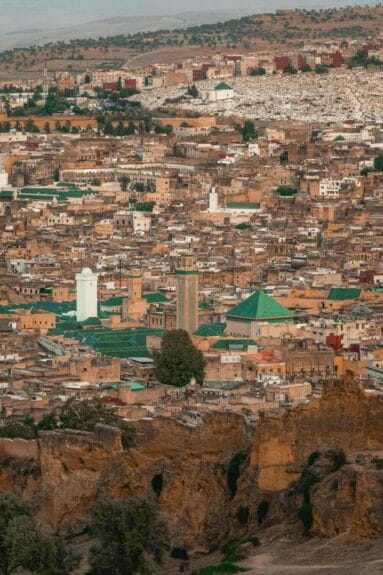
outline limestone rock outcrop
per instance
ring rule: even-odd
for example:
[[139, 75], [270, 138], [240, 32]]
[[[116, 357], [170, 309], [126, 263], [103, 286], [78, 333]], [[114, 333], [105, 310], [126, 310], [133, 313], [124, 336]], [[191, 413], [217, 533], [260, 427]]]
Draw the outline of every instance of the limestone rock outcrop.
[[[253, 535], [259, 528], [257, 512], [260, 501], [270, 504], [269, 521], [287, 521], [294, 516], [297, 520], [297, 510], [302, 501], [302, 473], [307, 471], [309, 456], [318, 451], [324, 454], [310, 470], [317, 476], [317, 483], [310, 487], [314, 534], [331, 537], [347, 529], [361, 538], [376, 536], [382, 528], [383, 471], [373, 464], [369, 453], [383, 452], [383, 396], [364, 392], [350, 378], [344, 382], [336, 382], [327, 388], [321, 399], [314, 399], [306, 406], [261, 415], [255, 430], [247, 425], [244, 417], [231, 413], [201, 414], [186, 412], [180, 417], [145, 420], [136, 422], [135, 447], [123, 451], [119, 430], [99, 425], [94, 433], [63, 431], [42, 432], [37, 441], [10, 440], [0, 439], [0, 489], [11, 490], [35, 501], [39, 519], [54, 530], [69, 526], [80, 527], [86, 521], [90, 506], [99, 498], [108, 495], [122, 498], [153, 495], [153, 478], [160, 478], [159, 502], [162, 514], [169, 524], [174, 545], [188, 549], [205, 548], [231, 538]], [[242, 459], [235, 494], [228, 489], [228, 468], [230, 460], [240, 452], [248, 455]], [[331, 458], [344, 451], [348, 463], [332, 467]], [[364, 458], [354, 459], [357, 452], [367, 454]]]

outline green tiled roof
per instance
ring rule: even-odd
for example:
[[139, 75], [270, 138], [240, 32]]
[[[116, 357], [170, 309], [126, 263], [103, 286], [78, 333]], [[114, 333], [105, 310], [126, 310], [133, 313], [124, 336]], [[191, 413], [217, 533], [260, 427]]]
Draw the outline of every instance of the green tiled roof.
[[199, 326], [198, 330], [194, 333], [194, 335], [204, 337], [211, 337], [223, 335], [226, 325], [225, 323], [215, 323], [211, 324], [204, 324], [200, 326]]
[[205, 310], [209, 309], [214, 306], [213, 305], [211, 302], [209, 302], [203, 301], [205, 302], [200, 302], [198, 307], [200, 308], [198, 309]]
[[233, 88], [231, 86], [224, 82], [222, 82], [215, 86], [215, 90], [233, 90]]
[[361, 288], [344, 288], [341, 287], [337, 288], [331, 288], [327, 296], [327, 300], [340, 301], [356, 299], [360, 297], [361, 292]]
[[106, 328], [97, 328], [99, 329], [88, 330], [74, 329], [64, 332], [66, 337], [77, 340], [86, 345], [105, 355], [122, 358], [133, 357], [151, 357], [146, 347], [146, 338], [151, 335], [162, 336], [164, 332], [163, 330], [147, 328], [130, 328], [119, 330], [114, 330]]
[[103, 307], [115, 307], [122, 306], [122, 302], [123, 300], [122, 296], [113, 296], [115, 297], [110, 297], [110, 298], [99, 303]]
[[137, 382], [128, 382], [124, 384], [125, 387], [129, 387], [131, 390], [132, 391], [141, 391], [146, 389], [145, 385], [141, 384]]
[[256, 345], [256, 342], [252, 339], [219, 339], [212, 347], [216, 349], [235, 350], [235, 349], [239, 350], [243, 350], [248, 348], [249, 346]]
[[257, 320], [280, 319], [292, 318], [293, 314], [290, 310], [277, 302], [263, 291], [257, 291], [229, 311], [227, 314], [227, 319], [234, 319], [238, 318], [243, 319]]
[[169, 301], [167, 297], [164, 295], [160, 293], [146, 293], [148, 294], [143, 294], [143, 298], [147, 301], [148, 304], [157, 303], [164, 303]]
[[246, 210], [247, 209], [249, 210], [260, 209], [260, 203], [258, 202], [228, 202], [226, 205], [227, 208], [238, 209], [242, 209]]
[[65, 190], [58, 187], [54, 188], [34, 187], [23, 187], [18, 193], [18, 198], [25, 199], [51, 201], [55, 196], [59, 202], [66, 202], [70, 198], [80, 198], [91, 195], [97, 195], [97, 193], [88, 189], [81, 189], [77, 187], [71, 187]]

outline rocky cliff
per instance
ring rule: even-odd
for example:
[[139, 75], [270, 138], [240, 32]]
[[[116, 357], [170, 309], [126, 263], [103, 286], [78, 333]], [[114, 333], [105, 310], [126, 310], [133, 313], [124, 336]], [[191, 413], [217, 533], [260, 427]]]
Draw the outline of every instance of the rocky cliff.
[[261, 489], [267, 491], [280, 491], [286, 489], [293, 480], [299, 478], [302, 467], [311, 453], [323, 447], [340, 447], [347, 453], [354, 453], [361, 450], [376, 450], [383, 449], [383, 396], [363, 391], [349, 374], [344, 381], [337, 381], [329, 386], [321, 398], [312, 400], [308, 405], [291, 410], [281, 411], [275, 414], [266, 412], [262, 415], [254, 437], [251, 453], [250, 466], [258, 471], [258, 484]]
[[[14, 490], [37, 502], [39, 519], [53, 529], [71, 525], [77, 527], [83, 526], [90, 504], [107, 494], [120, 498], [153, 494], [153, 482], [156, 478], [161, 510], [170, 527], [174, 545], [190, 549], [205, 548], [230, 538], [252, 535], [259, 530], [259, 504], [266, 501], [269, 511], [265, 522], [286, 521], [297, 516], [297, 510], [309, 493], [312, 512], [312, 533], [330, 537], [350, 528], [357, 536], [374, 536], [381, 532], [383, 517], [380, 503], [383, 493], [383, 474], [375, 460], [383, 446], [383, 396], [365, 393], [350, 379], [330, 386], [320, 400], [313, 400], [308, 406], [261, 415], [256, 430], [249, 428], [241, 416], [229, 413], [187, 414], [182, 419], [168, 418], [141, 421], [136, 424], [136, 443], [134, 449], [122, 450], [119, 432], [113, 428], [99, 426], [94, 434], [65, 431], [43, 432], [36, 442], [0, 440], [0, 488]], [[228, 489], [228, 466], [234, 455], [242, 452], [236, 491]], [[348, 459], [340, 465], [328, 464], [328, 453], [333, 454], [343, 449]], [[309, 466], [308, 459], [315, 452], [319, 460]], [[304, 487], [308, 474], [314, 485]]]

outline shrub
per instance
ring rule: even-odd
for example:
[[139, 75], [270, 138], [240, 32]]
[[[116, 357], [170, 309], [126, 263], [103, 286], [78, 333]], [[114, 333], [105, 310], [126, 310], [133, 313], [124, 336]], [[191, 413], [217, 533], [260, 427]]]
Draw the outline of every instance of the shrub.
[[298, 516], [299, 518], [302, 522], [306, 533], [310, 533], [309, 532], [311, 528], [313, 519], [312, 512], [312, 507], [311, 503], [307, 502], [305, 502], [298, 510]]
[[263, 500], [258, 504], [257, 509], [257, 520], [260, 525], [263, 522], [267, 515], [269, 509], [269, 505], [268, 501], [264, 500]]
[[224, 544], [222, 548], [222, 552], [224, 556], [224, 562], [233, 562], [239, 560], [238, 551], [238, 546], [239, 542], [236, 540], [231, 540]]
[[158, 497], [160, 497], [162, 491], [163, 485], [163, 475], [161, 474], [157, 474], [153, 476], [151, 483], [152, 490], [154, 494]]
[[310, 503], [310, 490], [312, 486], [316, 484], [319, 480], [319, 479], [315, 474], [310, 472], [307, 472], [303, 474], [302, 479], [302, 483], [304, 499], [306, 503]]
[[170, 556], [175, 559], [179, 559], [185, 561], [187, 561], [189, 558], [186, 549], [177, 547], [171, 550]]
[[312, 466], [320, 456], [320, 452], [319, 451], [315, 451], [310, 454], [308, 460], [308, 466]]
[[337, 450], [333, 455], [333, 462], [335, 470], [337, 470], [341, 468], [346, 462], [346, 455], [344, 451], [342, 450]]
[[256, 547], [260, 545], [260, 541], [258, 537], [254, 536], [252, 537], [248, 540], [248, 541], [252, 543], [254, 547]]
[[249, 517], [249, 508], [246, 506], [240, 506], [237, 511], [236, 513], [236, 517], [238, 521], [241, 525], [244, 525], [248, 523]]
[[242, 452], [237, 452], [232, 458], [229, 463], [227, 471], [227, 482], [230, 495], [230, 498], [233, 499], [236, 493], [237, 489], [237, 484], [240, 474], [240, 467], [243, 462], [247, 457], [246, 453]]

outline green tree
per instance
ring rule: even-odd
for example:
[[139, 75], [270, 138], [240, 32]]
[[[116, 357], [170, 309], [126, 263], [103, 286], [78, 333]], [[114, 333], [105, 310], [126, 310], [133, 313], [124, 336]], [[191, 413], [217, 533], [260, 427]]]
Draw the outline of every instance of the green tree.
[[124, 175], [120, 177], [119, 180], [121, 191], [127, 191], [128, 183], [129, 185], [130, 180], [129, 176], [125, 175]]
[[53, 413], [47, 413], [49, 414], [44, 414], [44, 415], [37, 425], [37, 429], [40, 430], [53, 430], [57, 428], [58, 424], [58, 423], [57, 419]]
[[205, 361], [203, 355], [194, 345], [188, 333], [184, 330], [171, 330], [164, 335], [161, 342], [161, 352], [155, 356], [155, 365], [157, 377], [161, 383], [181, 387], [188, 385], [193, 377], [196, 379], [197, 383], [202, 384], [204, 376]]
[[262, 76], [266, 74], [266, 69], [260, 66], [259, 67], [253, 68], [249, 71], [249, 76]]
[[244, 142], [248, 142], [248, 141], [257, 137], [257, 133], [256, 131], [254, 122], [250, 120], [246, 120], [244, 125], [242, 129], [242, 137]]
[[98, 538], [98, 544], [91, 549], [90, 558], [90, 575], [145, 575], [151, 572], [151, 562], [161, 563], [164, 552], [168, 545], [168, 532], [166, 524], [160, 519], [156, 502], [152, 499], [140, 499], [121, 502], [111, 499], [106, 499], [97, 503], [93, 508], [90, 526], [92, 533]]
[[328, 72], [328, 66], [323, 65], [319, 64], [318, 63], [315, 67], [315, 72], [318, 74], [323, 74]]
[[136, 211], [147, 212], [152, 212], [154, 207], [155, 203], [154, 201], [150, 201], [146, 202], [135, 202], [133, 207], [131, 208]]
[[293, 66], [290, 64], [283, 69], [283, 73], [288, 74], [295, 74], [297, 73], [297, 69]]
[[21, 569], [26, 569], [30, 572], [42, 575], [69, 575], [78, 564], [78, 558], [72, 551], [67, 548], [63, 539], [57, 536], [51, 536], [44, 533], [38, 526], [33, 518], [31, 505], [12, 494], [1, 492], [0, 497], [0, 574], [9, 575]]
[[379, 172], [382, 171], [383, 171], [383, 155], [381, 154], [377, 156], [376, 156], [374, 160], [374, 170]]
[[198, 98], [199, 94], [199, 92], [195, 84], [190, 85], [192, 86], [189, 85], [187, 90], [187, 94], [193, 98]]
[[18, 438], [22, 438], [27, 440], [36, 438], [36, 431], [32, 420], [21, 420], [14, 417], [8, 417], [0, 420], [0, 437], [6, 437], [11, 439]]
[[171, 124], [161, 125], [163, 124], [159, 124], [155, 126], [155, 133], [160, 134], [168, 134], [172, 133], [173, 129], [173, 127]]
[[29, 118], [25, 123], [25, 124], [24, 128], [25, 132], [33, 133], [37, 133], [40, 132], [39, 128], [35, 125], [33, 120]]

